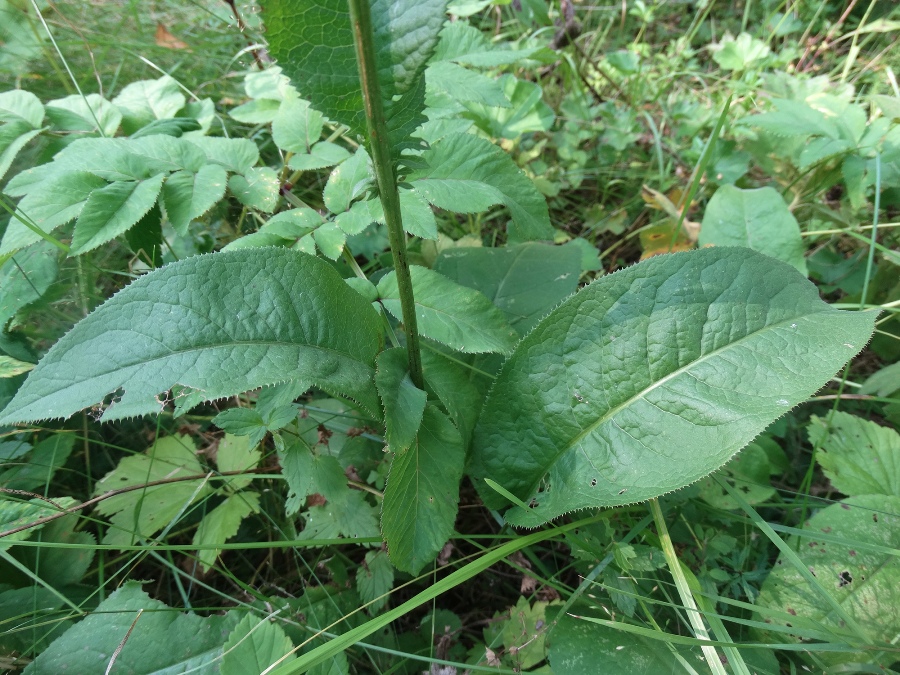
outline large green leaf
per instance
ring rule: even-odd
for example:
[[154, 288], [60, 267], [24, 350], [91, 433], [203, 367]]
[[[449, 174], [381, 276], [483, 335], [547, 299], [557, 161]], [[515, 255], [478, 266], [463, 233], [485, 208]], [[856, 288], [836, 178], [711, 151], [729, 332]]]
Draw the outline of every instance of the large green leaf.
[[213, 675], [218, 674], [225, 640], [240, 618], [236, 612], [206, 617], [180, 613], [143, 593], [138, 582], [128, 581], [97, 606], [96, 610], [57, 639], [24, 670], [29, 675], [41, 673], [105, 673], [116, 648], [123, 646], [116, 656], [115, 667], [110, 671], [142, 675], [190, 672], [199, 675]]
[[[263, 5], [269, 47], [284, 71], [313, 106], [332, 119], [347, 125], [356, 136], [367, 132], [349, 8], [345, 0], [264, 0]], [[410, 133], [426, 119], [421, 113], [424, 106], [424, 67], [433, 50], [444, 19], [445, 0], [373, 0], [371, 8], [379, 86], [391, 132], [392, 148], [399, 149]]]
[[[829, 506], [813, 516], [805, 526], [809, 536], [791, 538], [786, 543], [797, 552], [801, 562], [814, 576], [820, 587], [818, 591], [810, 586], [804, 576], [786, 559], [779, 558], [763, 585], [756, 603], [760, 614], [768, 623], [783, 628], [777, 633], [769, 633], [767, 637], [777, 642], [800, 641], [785, 626], [816, 628], [835, 634], [834, 641], [841, 642], [846, 630], [844, 623], [821, 597], [822, 590], [830, 594], [862, 628], [873, 643], [893, 643], [900, 628], [900, 558], [889, 553], [900, 548], [900, 496], [865, 495], [850, 498]], [[896, 652], [860, 651], [818, 653], [817, 659], [829, 664], [879, 662], [886, 666], [896, 661]]]
[[712, 248], [660, 256], [595, 281], [554, 310], [521, 342], [503, 368], [484, 407], [475, 435], [472, 474], [487, 504], [498, 507], [507, 502], [484, 484], [485, 477], [493, 480], [531, 507], [526, 511], [518, 507], [509, 515], [510, 522], [535, 526], [571, 510], [595, 507], [607, 507], [650, 499], [693, 482], [719, 468], [769, 424], [826, 383], [830, 375], [865, 346], [873, 329], [875, 312], [841, 312], [819, 300], [817, 289], [790, 266], [742, 248]]
[[510, 323], [520, 335], [524, 335], [548, 312], [577, 289], [581, 268], [580, 251], [573, 246], [553, 246], [530, 242], [519, 246], [499, 248], [452, 248], [444, 250], [437, 258], [434, 269], [463, 285], [480, 291], [505, 313]]
[[[463, 352], [472, 353], [492, 352], [509, 353], [516, 340], [516, 335], [501, 312], [482, 293], [457, 284], [445, 276], [424, 267], [411, 266], [410, 270], [414, 288], [417, 320], [421, 334]], [[382, 304], [398, 319], [402, 319], [400, 298], [395, 272], [390, 272], [379, 281], [378, 289]]]
[[425, 151], [422, 157], [429, 167], [410, 174], [409, 180], [413, 187], [435, 206], [454, 212], [472, 213], [482, 211], [495, 204], [505, 204], [512, 218], [513, 232], [518, 240], [552, 239], [553, 233], [545, 200], [525, 173], [519, 169], [508, 154], [488, 140], [469, 134], [454, 134], [446, 137]]
[[258, 387], [301, 377], [327, 391], [344, 393], [374, 412], [380, 408], [373, 387], [374, 359], [381, 346], [381, 324], [373, 307], [347, 285], [327, 262], [298, 252], [274, 247], [223, 252], [183, 260], [142, 276], [78, 324], [47, 353], [0, 416], [0, 424], [69, 416], [83, 408], [101, 403], [108, 395], [121, 392], [121, 398], [105, 409], [103, 420], [160, 412], [164, 393], [178, 385], [192, 392], [197, 401], [229, 396]]
[[438, 554], [452, 532], [457, 510], [459, 480], [462, 476], [465, 454], [460, 434], [447, 417], [430, 405], [425, 411], [416, 441], [407, 451], [394, 455], [386, 485], [382, 514], [382, 528], [391, 560], [397, 568], [415, 575]]
[[809, 429], [810, 442], [820, 449], [816, 458], [834, 488], [849, 496], [876, 494], [900, 497], [900, 435], [892, 429], [847, 413], [834, 412], [828, 419], [812, 416]]
[[806, 250], [797, 221], [788, 209], [780, 194], [772, 187], [744, 190], [731, 185], [723, 185], [715, 193], [707, 206], [703, 219], [699, 240], [701, 246], [713, 245], [720, 246], [744, 246], [789, 263], [804, 274], [808, 273], [804, 255]]

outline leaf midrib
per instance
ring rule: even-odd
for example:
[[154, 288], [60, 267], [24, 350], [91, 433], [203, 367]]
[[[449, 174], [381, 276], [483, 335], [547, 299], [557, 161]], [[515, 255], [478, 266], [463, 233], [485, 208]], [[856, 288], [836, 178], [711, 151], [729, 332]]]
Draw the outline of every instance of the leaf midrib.
[[575, 447], [590, 434], [617, 414], [637, 401], [643, 399], [656, 388], [711, 358], [745, 341], [766, 331], [788, 324], [807, 319], [812, 315], [826, 313], [831, 308], [815, 311], [767, 325], [740, 338], [708, 353], [654, 382], [618, 405], [610, 409], [582, 431], [555, 453], [551, 460], [545, 466], [537, 480], [533, 481], [527, 495], [532, 495], [542, 480], [547, 471], [556, 464], [560, 457]]
[[200, 351], [225, 347], [255, 345], [276, 347], [284, 346], [313, 349], [333, 353], [347, 358], [366, 367], [370, 367], [358, 358], [348, 353], [339, 351], [332, 348], [303, 343], [270, 341], [271, 340], [253, 341], [242, 340], [216, 344], [211, 344], [170, 351], [169, 353], [148, 359], [144, 359], [120, 365], [113, 369], [102, 372], [73, 384], [67, 385], [60, 389], [55, 390], [55, 394], [65, 392], [71, 389], [103, 378], [119, 371], [136, 366], [150, 364], [174, 356], [190, 353], [194, 351]]

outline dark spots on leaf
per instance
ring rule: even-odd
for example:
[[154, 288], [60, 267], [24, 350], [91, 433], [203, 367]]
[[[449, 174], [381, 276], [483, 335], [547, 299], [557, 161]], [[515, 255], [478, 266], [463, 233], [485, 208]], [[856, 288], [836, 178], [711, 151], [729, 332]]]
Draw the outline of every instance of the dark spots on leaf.
[[849, 585], [853, 580], [852, 576], [848, 570], [846, 570], [839, 573], [838, 578], [838, 588], [843, 587]]
[[854, 557], [858, 554], [857, 553], [855, 550], [852, 549], [848, 551], [849, 556]]
[[787, 610], [788, 613], [793, 616], [797, 616], [797, 611], [792, 608], [788, 607]]
[[840, 505], [842, 509], [849, 510], [850, 508], [850, 506], [846, 504], [842, 503]]
[[597, 480], [598, 479], [594, 478], [590, 481], [590, 486], [594, 488], [597, 484]]
[[822, 529], [821, 531], [826, 534], [831, 532], [832, 530], [831, 526], [823, 528]]
[[872, 515], [873, 522], [877, 523], [879, 522], [877, 513], [876, 515], [874, 512]]

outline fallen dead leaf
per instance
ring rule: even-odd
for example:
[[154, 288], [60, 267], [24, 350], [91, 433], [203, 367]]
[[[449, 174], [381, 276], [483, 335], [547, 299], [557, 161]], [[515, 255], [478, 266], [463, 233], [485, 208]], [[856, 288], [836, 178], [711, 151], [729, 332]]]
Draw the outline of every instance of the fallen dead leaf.
[[177, 50], [189, 49], [188, 44], [178, 38], [169, 31], [164, 24], [158, 22], [155, 34], [155, 43], [160, 47]]

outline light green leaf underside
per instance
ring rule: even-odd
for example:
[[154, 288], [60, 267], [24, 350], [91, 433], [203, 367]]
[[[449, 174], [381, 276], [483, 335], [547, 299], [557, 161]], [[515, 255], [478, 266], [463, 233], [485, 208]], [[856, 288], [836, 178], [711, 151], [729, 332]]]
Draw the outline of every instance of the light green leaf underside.
[[791, 267], [745, 248], [714, 248], [657, 257], [593, 282], [548, 315], [519, 345], [504, 366], [483, 409], [473, 443], [472, 474], [487, 504], [498, 507], [505, 501], [483, 484], [490, 477], [533, 508], [526, 513], [517, 507], [508, 517], [511, 522], [535, 526], [574, 509], [612, 506], [646, 500], [687, 485], [717, 469], [773, 421], [821, 387], [836, 370], [865, 346], [872, 332], [876, 314], [835, 311], [819, 299], [816, 288]]
[[171, 119], [185, 106], [186, 98], [178, 84], [172, 77], [164, 76], [155, 80], [141, 80], [127, 84], [112, 102], [123, 115], [122, 124], [124, 133], [131, 134], [155, 120]]
[[367, 609], [370, 614], [374, 614], [386, 604], [388, 598], [384, 596], [393, 588], [394, 569], [387, 554], [381, 550], [368, 552], [365, 557], [365, 562], [357, 569], [356, 578], [356, 586], [361, 600], [365, 603], [371, 603]]
[[377, 369], [375, 380], [385, 410], [386, 441], [393, 452], [401, 452], [410, 446], [415, 439], [427, 401], [427, 393], [414, 385], [409, 374], [406, 348], [394, 348], [382, 352], [377, 359]]
[[900, 390], [900, 361], [899, 362], [886, 366], [879, 371], [869, 377], [863, 384], [859, 391], [860, 394], [874, 394], [881, 397], [888, 397]]
[[[249, 436], [239, 436], [226, 433], [224, 437], [219, 441], [216, 457], [216, 463], [219, 470], [224, 473], [234, 471], [251, 471], [259, 464], [262, 454], [256, 443], [251, 443]], [[253, 479], [247, 476], [237, 475], [230, 476], [226, 482], [219, 484], [226, 487], [230, 491], [236, 491], [247, 487]], [[291, 418], [297, 414], [291, 407]]]
[[[103, 500], [98, 506], [98, 512], [113, 517], [103, 540], [104, 544], [127, 546], [135, 542], [152, 536], [170, 524], [186, 506], [212, 490], [200, 480], [189, 481], [184, 480], [147, 487], [143, 490], [126, 492]], [[160, 438], [144, 453], [123, 458], [116, 468], [105, 475], [95, 486], [95, 496], [114, 490], [164, 479], [200, 475], [204, 472], [196, 454], [197, 449], [189, 436], [178, 435]]]
[[[343, 0], [264, 0], [263, 5], [269, 47], [279, 64], [305, 98], [329, 118], [348, 126], [354, 135], [366, 134], [366, 125], [351, 22], [347, 3]], [[392, 147], [397, 148], [415, 128], [425, 120], [421, 112], [424, 106], [423, 71], [437, 41], [438, 34], [443, 23], [446, 0], [373, 0], [371, 10], [379, 85], [391, 134]]]
[[703, 218], [699, 241], [700, 246], [714, 245], [719, 246], [744, 246], [789, 263], [806, 276], [807, 268], [804, 256], [805, 248], [798, 223], [777, 191], [770, 187], [746, 190], [730, 185], [723, 185], [714, 194], [708, 205]]
[[15, 89], [0, 93], [0, 122], [25, 122], [32, 128], [36, 129], [41, 126], [44, 116], [44, 108], [37, 96], [30, 92], [19, 89]]
[[828, 419], [812, 416], [809, 429], [810, 442], [819, 449], [816, 458], [834, 488], [849, 496], [876, 494], [900, 497], [900, 435], [894, 430], [844, 412], [834, 412]]
[[446, 137], [426, 150], [422, 157], [429, 168], [412, 173], [408, 179], [414, 188], [435, 206], [454, 212], [473, 212], [482, 211], [494, 204], [503, 203], [509, 210], [515, 235], [518, 240], [552, 239], [553, 233], [545, 200], [525, 173], [517, 167], [509, 155], [488, 140], [469, 134], [454, 134]]
[[237, 199], [246, 206], [268, 213], [274, 212], [279, 196], [280, 184], [278, 174], [270, 167], [250, 168], [242, 175], [232, 175], [228, 181], [228, 188]]
[[[821, 588], [833, 597], [862, 628], [874, 645], [892, 643], [900, 629], [900, 558], [867, 548], [866, 544], [897, 550], [900, 545], [900, 496], [866, 495], [852, 497], [827, 507], [812, 517], [805, 528], [811, 536], [801, 538], [793, 537], [786, 542], [799, 556], [802, 564], [812, 572]], [[774, 625], [792, 625], [824, 629], [837, 634], [836, 642], [847, 632], [842, 622], [789, 561], [779, 558], [763, 585], [757, 603], [761, 616]], [[887, 666], [896, 661], [894, 650], [880, 653], [874, 650], [865, 652], [819, 653], [817, 657], [829, 666], [845, 662], [875, 661]], [[797, 638], [788, 631], [775, 633], [776, 641], [796, 642]]]
[[345, 160], [352, 155], [343, 147], [328, 141], [321, 141], [312, 146], [309, 154], [295, 154], [289, 159], [288, 166], [294, 170], [313, 170], [332, 166]]
[[[251, 673], [262, 673], [275, 662], [286, 664], [296, 659], [294, 654], [289, 654], [294, 646], [281, 627], [264, 617], [247, 614], [232, 631], [224, 645], [224, 653], [221, 664], [221, 675], [247, 675]], [[281, 660], [284, 655], [288, 656]]]
[[61, 509], [70, 508], [77, 503], [72, 497], [54, 498], [52, 505], [41, 499], [33, 499], [29, 501], [21, 501], [6, 499], [0, 499], [0, 531], [6, 531], [29, 525], [27, 529], [5, 536], [0, 542], [0, 550], [4, 550], [17, 541], [25, 541], [45, 525], [30, 525], [46, 517], [54, 515]]
[[320, 112], [311, 109], [308, 101], [292, 96], [283, 101], [272, 123], [272, 137], [278, 147], [283, 150], [294, 153], [309, 153], [312, 147], [320, 138], [324, 123], [324, 118]]
[[322, 225], [315, 230], [312, 235], [316, 245], [323, 255], [332, 260], [337, 260], [342, 254], [346, 241], [346, 233], [334, 222], [329, 222]]
[[[503, 315], [484, 295], [473, 289], [459, 285], [441, 274], [420, 266], [410, 266], [410, 272], [412, 277], [419, 332], [424, 336], [445, 344], [456, 350], [471, 353], [495, 352], [507, 353], [512, 349], [517, 337]], [[402, 320], [402, 315], [399, 292], [395, 272], [390, 272], [379, 281], [378, 288], [382, 304], [397, 318]]]
[[0, 266], [0, 331], [4, 328], [7, 321], [20, 309], [41, 297], [57, 277], [59, 250], [47, 241], [29, 248], [17, 254]]
[[510, 103], [498, 81], [476, 72], [469, 70], [449, 61], [433, 63], [426, 71], [426, 76], [428, 87], [443, 91], [456, 100], [473, 102], [488, 106], [509, 107]]
[[24, 490], [29, 491], [42, 490], [50, 484], [56, 471], [65, 464], [74, 447], [75, 437], [71, 434], [55, 434], [36, 444], [29, 454], [27, 462], [18, 461], [5, 465], [10, 468], [0, 471], [0, 483], [6, 490]]
[[244, 174], [259, 161], [259, 153], [256, 144], [248, 139], [235, 139], [216, 137], [198, 137], [187, 140], [200, 150], [205, 156], [207, 161], [223, 166], [227, 171]]
[[122, 118], [121, 112], [107, 100], [98, 94], [74, 94], [47, 102], [45, 109], [46, 116], [53, 125], [60, 130], [83, 132], [95, 132], [101, 129], [104, 136], [111, 137], [115, 135]]
[[[224, 638], [238, 622], [240, 615], [234, 611], [221, 616], [202, 617], [195, 614], [180, 613], [147, 595], [137, 582], [129, 581], [97, 606], [96, 610], [57, 639], [24, 670], [27, 675], [42, 673], [104, 673], [112, 656], [123, 641], [124, 645], [118, 654], [113, 672], [119, 670], [137, 675], [190, 672], [196, 675], [214, 675], [219, 672]], [[144, 610], [130, 635], [139, 610]]]
[[301, 439], [285, 448], [284, 452], [279, 455], [282, 471], [289, 489], [288, 497], [285, 503], [285, 511], [288, 516], [296, 513], [305, 505], [307, 496], [316, 493], [320, 494], [331, 502], [340, 500], [346, 491], [347, 479], [337, 458], [331, 455], [316, 453]]
[[[410, 234], [421, 238], [434, 240], [438, 238], [437, 224], [434, 213], [426, 200], [415, 191], [400, 189], [399, 194], [399, 199], [403, 229]], [[379, 199], [376, 197], [362, 201], [355, 202], [349, 210], [337, 216], [335, 221], [348, 236], [358, 234], [365, 230], [372, 223], [385, 223], [383, 207]]]
[[298, 252], [274, 247], [223, 252], [186, 259], [142, 276], [79, 323], [47, 353], [0, 416], [0, 424], [69, 416], [117, 391], [122, 396], [102, 414], [105, 420], [160, 412], [164, 394], [178, 384], [202, 400], [210, 400], [300, 377], [327, 391], [346, 394], [373, 412], [380, 408], [372, 385], [374, 358], [381, 345], [381, 326], [373, 307], [350, 289], [328, 263]]
[[134, 182], [115, 182], [92, 192], [85, 204], [76, 222], [71, 248], [70, 255], [78, 255], [90, 251], [122, 234], [140, 220], [155, 204], [163, 184], [164, 174], [159, 174], [146, 180]]
[[[260, 494], [250, 491], [243, 491], [227, 497], [225, 501], [218, 505], [203, 518], [196, 532], [192, 543], [197, 546], [221, 545], [230, 538], [236, 535], [243, 519], [252, 514], [260, 512]], [[219, 549], [205, 549], [198, 552], [198, 557], [201, 568], [205, 573], [214, 564], [219, 554]]]
[[382, 528], [391, 560], [397, 568], [415, 575], [436, 556], [452, 533], [457, 507], [459, 482], [462, 476], [465, 454], [460, 435], [449, 419], [432, 406], [426, 408], [416, 441], [406, 452], [394, 456], [386, 484], [382, 515]]
[[43, 183], [40, 189], [30, 192], [19, 202], [15, 217], [11, 218], [0, 246], [0, 254], [12, 252], [41, 240], [40, 236], [22, 222], [20, 218], [26, 220], [48, 233], [77, 217], [92, 192], [108, 184], [103, 179], [85, 172], [73, 172], [51, 177]]
[[19, 151], [32, 139], [40, 133], [40, 129], [29, 130], [25, 130], [21, 133], [13, 133], [23, 129], [28, 129], [23, 125], [16, 125], [19, 129], [14, 129], [12, 124], [4, 127], [0, 128], [0, 179], [2, 179], [5, 175]]
[[168, 219], [177, 232], [184, 236], [187, 232], [191, 221], [202, 216], [224, 196], [227, 182], [227, 174], [222, 166], [215, 164], [206, 164], [195, 174], [185, 171], [176, 172], [168, 177], [163, 187], [163, 201]]
[[360, 147], [353, 156], [343, 162], [331, 172], [323, 192], [323, 201], [325, 205], [332, 213], [339, 214], [345, 211], [349, 208], [352, 201], [362, 195], [373, 182], [373, 174], [370, 168], [370, 157], [364, 148]]

